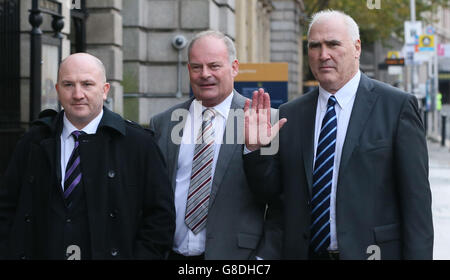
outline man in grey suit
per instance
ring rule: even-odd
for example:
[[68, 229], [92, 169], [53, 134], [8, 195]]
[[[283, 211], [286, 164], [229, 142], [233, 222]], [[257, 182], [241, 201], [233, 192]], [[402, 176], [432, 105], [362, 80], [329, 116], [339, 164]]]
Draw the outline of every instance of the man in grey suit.
[[242, 155], [243, 149], [243, 107], [247, 99], [233, 90], [234, 78], [238, 72], [238, 64], [234, 43], [227, 37], [218, 31], [204, 31], [194, 37], [188, 46], [188, 67], [194, 98], [175, 106], [151, 119], [150, 127], [155, 133], [157, 142], [163, 153], [168, 166], [168, 170], [175, 196], [176, 218], [176, 229], [172, 251], [168, 258], [181, 260], [198, 259], [276, 259], [280, 257], [282, 236], [280, 222], [281, 218], [280, 204], [269, 205], [256, 199], [248, 187], [244, 171]]
[[[431, 259], [433, 250], [433, 229], [431, 207], [431, 195], [428, 179], [428, 157], [423, 125], [420, 116], [416, 98], [386, 84], [370, 79], [359, 71], [359, 60], [361, 49], [358, 26], [350, 16], [337, 11], [323, 11], [314, 16], [308, 31], [308, 53], [311, 70], [319, 82], [319, 88], [281, 106], [279, 112], [281, 120], [272, 127], [264, 121], [269, 114], [264, 111], [270, 104], [268, 94], [261, 90], [253, 95], [252, 111], [246, 103], [246, 148], [248, 152], [244, 156], [244, 163], [250, 187], [260, 199], [268, 199], [281, 193], [284, 200], [284, 234], [283, 259]], [[274, 156], [259, 155], [258, 149], [267, 143], [279, 132], [280, 146], [278, 153]]]

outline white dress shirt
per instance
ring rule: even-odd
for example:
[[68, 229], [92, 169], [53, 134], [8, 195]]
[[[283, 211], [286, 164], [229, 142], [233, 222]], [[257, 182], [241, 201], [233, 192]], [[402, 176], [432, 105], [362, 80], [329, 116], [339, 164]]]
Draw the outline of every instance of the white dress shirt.
[[[63, 122], [63, 129], [60, 137], [61, 147], [61, 186], [64, 191], [64, 185], [66, 165], [67, 165], [75, 145], [75, 141], [71, 133], [76, 130], [78, 130], [67, 118], [64, 111]], [[97, 130], [99, 124], [103, 115], [103, 109], [98, 116], [93, 119], [90, 123], [80, 130], [88, 134], [95, 134]]]
[[[361, 74], [359, 70], [356, 75], [338, 91], [334, 95], [337, 101], [335, 108], [337, 120], [337, 129], [336, 150], [334, 160], [334, 167], [332, 181], [332, 186], [330, 204], [330, 227], [331, 237], [329, 250], [338, 250], [336, 222], [336, 196], [338, 177], [342, 151], [353, 106], [360, 80]], [[327, 110], [328, 100], [331, 94], [319, 86], [319, 92], [318, 103], [316, 111], [314, 143], [314, 158], [315, 160], [317, 145], [323, 119]]]
[[[179, 254], [187, 256], [195, 256], [204, 253], [205, 249], [206, 231], [206, 227], [196, 235], [185, 225], [185, 214], [187, 198], [190, 182], [195, 145], [195, 141], [200, 130], [202, 122], [202, 112], [207, 108], [195, 99], [189, 109], [189, 114], [184, 127], [182, 139], [179, 152], [176, 177], [175, 197], [176, 217], [176, 227], [173, 250]], [[234, 93], [232, 92], [223, 102], [214, 107], [216, 114], [213, 123], [215, 131], [214, 157], [212, 165], [212, 182], [222, 141], [228, 115]]]

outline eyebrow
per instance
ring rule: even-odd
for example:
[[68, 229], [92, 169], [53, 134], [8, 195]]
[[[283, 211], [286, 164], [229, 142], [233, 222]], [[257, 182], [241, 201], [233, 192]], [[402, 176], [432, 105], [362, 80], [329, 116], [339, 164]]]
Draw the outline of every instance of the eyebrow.
[[[324, 40], [323, 42], [327, 45], [341, 45], [341, 41], [339, 40], [334, 39], [332, 40]], [[308, 43], [308, 47], [314, 47], [319, 45], [322, 43], [319, 41], [311, 41]]]
[[[84, 83], [89, 82], [91, 83], [95, 83], [95, 80], [91, 79], [86, 79], [79, 82]], [[70, 80], [62, 80], [61, 83], [74, 83], [74, 81]]]

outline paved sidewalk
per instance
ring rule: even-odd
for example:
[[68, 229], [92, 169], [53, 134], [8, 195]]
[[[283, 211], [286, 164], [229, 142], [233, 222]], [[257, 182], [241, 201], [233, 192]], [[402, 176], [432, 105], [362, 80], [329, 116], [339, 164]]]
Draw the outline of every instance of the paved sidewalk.
[[434, 230], [434, 259], [446, 260], [450, 260], [450, 149], [447, 147], [443, 147], [438, 143], [428, 140], [429, 164], [429, 178], [432, 195], [432, 206]]

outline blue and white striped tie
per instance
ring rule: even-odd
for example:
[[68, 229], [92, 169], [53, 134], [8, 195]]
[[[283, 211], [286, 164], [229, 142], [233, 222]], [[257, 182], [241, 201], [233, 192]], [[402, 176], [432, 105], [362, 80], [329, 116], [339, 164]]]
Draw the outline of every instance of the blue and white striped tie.
[[323, 119], [316, 152], [313, 175], [313, 182], [311, 206], [311, 236], [310, 245], [314, 252], [324, 251], [329, 247], [330, 241], [330, 201], [334, 162], [336, 142], [337, 124], [336, 112], [334, 107], [337, 101], [335, 97], [331, 96], [328, 101], [327, 111]]

